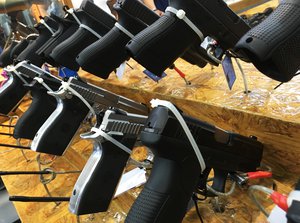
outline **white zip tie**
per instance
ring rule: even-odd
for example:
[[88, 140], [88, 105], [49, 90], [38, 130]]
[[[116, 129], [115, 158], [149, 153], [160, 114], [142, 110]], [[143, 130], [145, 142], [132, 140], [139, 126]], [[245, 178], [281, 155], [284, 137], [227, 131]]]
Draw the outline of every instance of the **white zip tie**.
[[81, 22], [76, 15], [75, 16], [74, 9], [72, 8], [70, 9], [68, 9], [67, 12], [73, 16], [73, 17], [79, 25], [79, 27], [80, 27], [88, 31], [94, 35], [99, 39], [103, 37], [100, 35], [94, 30], [88, 26], [84, 24], [81, 23]]
[[67, 82], [61, 82], [62, 86], [61, 86], [63, 90], [68, 91], [69, 91], [75, 96], [79, 98], [89, 109], [94, 116], [96, 116], [96, 112], [95, 111], [86, 99], [84, 99], [82, 95], [81, 95], [69, 85], [71, 84]]
[[23, 78], [21, 74], [18, 74], [20, 73], [16, 70], [13, 70], [13, 73], [20, 78], [23, 83], [28, 85], [29, 83]]
[[196, 155], [199, 162], [201, 168], [201, 172], [202, 172], [206, 169], [206, 165], [202, 155], [198, 146], [185, 121], [182, 116], [177, 109], [171, 102], [163, 100], [155, 99], [153, 99], [150, 101], [152, 108], [156, 107], [160, 105], [167, 107], [175, 116], [178, 120], [187, 136]]
[[202, 43], [204, 40], [204, 36], [203, 34], [192, 21], [188, 19], [187, 15], [186, 17], [186, 12], [184, 10], [180, 9], [178, 10], [170, 6], [168, 7], [167, 7], [165, 11], [167, 12], [168, 11], [174, 14], [176, 14], [177, 17], [185, 22], [199, 37]]
[[48, 91], [53, 92], [53, 90], [45, 83], [43, 79], [39, 77], [35, 77], [34, 80], [35, 80], [40, 84], [44, 86]]
[[80, 27], [84, 29], [85, 29], [91, 33], [99, 39], [103, 37], [102, 36], [98, 34], [98, 33], [88, 26], [83, 24], [80, 24]]
[[80, 25], [81, 25], [81, 23], [77, 16], [75, 15], [74, 10], [75, 9], [71, 8], [67, 10], [68, 13], [72, 15], [76, 22]]
[[111, 142], [115, 145], [121, 149], [125, 152], [129, 154], [133, 153], [132, 152], [130, 149], [118, 141], [116, 140], [108, 134], [100, 129], [98, 128], [92, 127], [91, 130], [92, 131], [96, 133], [91, 137], [96, 138], [99, 136], [101, 136], [107, 140]]
[[52, 35], [54, 35], [55, 32], [54, 32], [50, 26], [46, 23], [44, 19], [41, 19], [40, 22], [42, 24], [49, 30]]
[[115, 26], [129, 37], [132, 39], [134, 36], [134, 35], [121, 25], [119, 23], [115, 23]]

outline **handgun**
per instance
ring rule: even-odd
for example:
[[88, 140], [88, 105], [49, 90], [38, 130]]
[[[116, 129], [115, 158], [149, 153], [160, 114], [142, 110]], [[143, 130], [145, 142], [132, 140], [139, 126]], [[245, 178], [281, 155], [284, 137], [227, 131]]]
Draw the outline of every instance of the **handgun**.
[[223, 130], [209, 124], [183, 114], [182, 115], [197, 144], [206, 164], [206, 168], [202, 170], [193, 148], [189, 140], [180, 123], [170, 110], [164, 106], [158, 106], [152, 110], [141, 133], [140, 137], [142, 144], [150, 148], [154, 155], [153, 168], [149, 178], [142, 191], [131, 208], [125, 221], [129, 223], [136, 223], [181, 222], [186, 213], [188, 203], [191, 198], [193, 193], [197, 190], [206, 190], [206, 186], [209, 173], [213, 168], [214, 174], [212, 188], [220, 192], [224, 192], [226, 180], [229, 172], [240, 171], [252, 171], [259, 167], [262, 157], [263, 149], [263, 145], [254, 138], [247, 137]]
[[31, 41], [35, 40], [38, 36], [37, 34], [30, 34], [25, 38], [20, 41], [14, 40], [11, 43], [1, 54], [0, 57], [0, 67], [4, 68], [5, 67], [14, 63], [14, 59], [24, 50], [25, 50]]
[[53, 49], [63, 41], [73, 35], [76, 30], [77, 30], [78, 26], [77, 22], [75, 20], [70, 14], [66, 14], [65, 18], [61, 18], [52, 14], [51, 13], [51, 18], [56, 22], [58, 27], [56, 31], [52, 33], [51, 37], [40, 47], [35, 51], [36, 55], [43, 59], [43, 61], [48, 63], [53, 66], [58, 66], [49, 56]]
[[69, 38], [66, 39], [56, 46], [49, 55], [50, 58], [55, 61], [61, 65], [73, 70], [78, 70], [79, 66], [76, 61], [76, 57], [80, 52], [103, 36], [113, 27], [116, 20], [110, 15], [97, 6], [92, 1], [88, 0], [84, 0], [81, 4], [80, 8], [76, 10], [70, 9], [65, 7], [66, 12], [72, 16], [76, 18], [76, 22], [78, 27]]
[[51, 96], [47, 94], [47, 91], [52, 90], [57, 90], [61, 84], [61, 80], [55, 77], [49, 73], [36, 66], [33, 65], [26, 61], [24, 61], [11, 68], [10, 73], [15, 76], [18, 76], [17, 80], [22, 81], [22, 87], [14, 91], [18, 92], [23, 89], [25, 92], [31, 91], [32, 101], [29, 107], [18, 120], [15, 126], [13, 135], [15, 139], [21, 138], [28, 139], [32, 140], [38, 130], [56, 108], [56, 100]]
[[194, 44], [200, 45], [204, 38], [209, 36], [215, 40], [218, 51], [210, 47], [204, 55], [216, 61], [220, 60], [226, 51], [230, 50], [235, 57], [244, 57], [244, 55], [233, 52], [233, 48], [239, 40], [250, 28], [243, 20], [230, 9], [224, 1], [216, 0], [170, 0], [169, 5], [164, 14], [154, 23], [142, 31], [129, 41], [126, 47], [130, 56], [150, 71], [160, 77], [164, 70], [171, 66], [177, 58], [181, 56], [190, 47]]
[[13, 64], [14, 59], [16, 59], [20, 53], [26, 49], [30, 42], [35, 40], [38, 36], [38, 34], [33, 33], [31, 34], [30, 34], [20, 41], [12, 50], [10, 56], [12, 60], [12, 63], [6, 65], [6, 66], [12, 64]]
[[[120, 66], [120, 64], [129, 59], [130, 56], [126, 50], [125, 47], [128, 41], [135, 35], [158, 20], [159, 16], [154, 12], [145, 6], [144, 4], [137, 0], [118, 0], [114, 6], [115, 9], [118, 14], [118, 21], [112, 29], [107, 34], [84, 50], [78, 55], [77, 60], [78, 64], [85, 70], [95, 75], [105, 79], [108, 78], [110, 73]], [[184, 55], [180, 55], [186, 60], [201, 67], [204, 67], [210, 59], [204, 55], [205, 59], [199, 47], [192, 46]], [[165, 57], [164, 51], [160, 51], [159, 57], [161, 58]]]
[[[88, 160], [75, 185], [72, 194], [69, 205], [69, 209], [73, 214], [80, 215], [107, 211], [109, 205], [114, 195], [120, 179], [123, 173], [131, 152], [140, 133], [148, 117], [140, 115], [128, 113], [120, 109], [110, 108], [101, 114], [101, 124], [97, 127], [93, 128], [91, 132], [81, 135], [81, 138], [93, 140], [94, 144], [93, 152]], [[127, 147], [128, 151], [124, 151], [109, 140], [106, 139], [99, 134], [99, 130], [108, 135], [118, 142]]]
[[242, 37], [236, 46], [236, 51], [243, 51], [258, 70], [269, 77], [282, 82], [286, 82], [292, 79], [295, 75], [299, 74], [298, 70], [300, 70], [300, 0], [286, 0], [280, 2], [279, 6], [274, 11], [271, 15], [258, 25], [253, 28]]
[[[34, 138], [31, 145], [31, 149], [38, 152], [47, 153], [55, 155], [62, 155], [74, 137], [82, 122], [88, 114], [89, 110], [85, 103], [64, 86], [62, 86], [58, 91], [50, 93], [57, 99], [57, 105], [56, 109], [41, 127]], [[75, 78], [71, 78], [64, 84], [71, 88], [83, 97], [85, 101], [91, 105], [89, 106], [94, 106], [96, 110], [99, 110], [111, 107], [111, 106], [140, 114], [147, 114], [148, 110], [146, 106], [121, 96], [117, 95], [99, 87], [84, 82]]]
[[[17, 63], [21, 61], [28, 60], [33, 64], [40, 66], [45, 62], [39, 57], [34, 52], [41, 46], [49, 39], [52, 34], [47, 28], [46, 26], [48, 26], [53, 29], [57, 28], [56, 24], [53, 20], [48, 17], [44, 18], [44, 24], [40, 23], [35, 26], [39, 33], [38, 37], [35, 35], [31, 35], [20, 43], [11, 50], [16, 52], [10, 52], [10, 58], [8, 62], [3, 63], [3, 60], [1, 66], [5, 66], [12, 65], [14, 61]], [[11, 68], [6, 69], [9, 79], [4, 86], [1, 87], [0, 92], [1, 103], [0, 106], [0, 113], [7, 114], [17, 107], [22, 99], [26, 94], [29, 90], [24, 88], [23, 84], [29, 82], [32, 78], [24, 77], [20, 79], [19, 73], [15, 74], [9, 71]], [[45, 23], [49, 25], [45, 26]], [[26, 46], [25, 49], [22, 47]], [[15, 49], [17, 47], [20, 49]], [[13, 57], [17, 56], [17, 58]]]
[[26, 60], [39, 67], [41, 67], [44, 62], [45, 62], [43, 58], [38, 55], [37, 55], [36, 51], [46, 43], [56, 31], [58, 29], [58, 25], [56, 21], [50, 16], [45, 16], [39, 23], [35, 25], [35, 29], [37, 30], [39, 35], [35, 40], [31, 41], [27, 47], [21, 52], [15, 60], [16, 63]]

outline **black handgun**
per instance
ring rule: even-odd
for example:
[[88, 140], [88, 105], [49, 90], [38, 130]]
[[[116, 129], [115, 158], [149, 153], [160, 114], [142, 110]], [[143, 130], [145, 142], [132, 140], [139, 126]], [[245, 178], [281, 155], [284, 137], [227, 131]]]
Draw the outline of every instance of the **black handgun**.
[[36, 50], [36, 55], [43, 59], [43, 61], [48, 63], [52, 65], [53, 66], [58, 66], [53, 59], [49, 58], [49, 54], [51, 53], [53, 49], [63, 41], [73, 35], [76, 30], [77, 30], [78, 26], [77, 22], [74, 19], [70, 14], [66, 14], [65, 18], [61, 18], [57, 16], [51, 14], [51, 18], [57, 23], [58, 27], [57, 29], [47, 41], [46, 43], [42, 45], [39, 49]]
[[19, 55], [19, 54], [25, 50], [31, 41], [34, 41], [38, 36], [38, 34], [33, 33], [31, 34], [30, 34], [20, 41], [12, 50], [10, 56], [12, 60], [12, 63], [11, 63], [7, 65], [13, 64], [13, 62]]
[[280, 2], [279, 6], [274, 11], [268, 18], [245, 34], [236, 45], [236, 50], [243, 51], [247, 55], [250, 60], [256, 67], [260, 71], [266, 75], [274, 79], [282, 82], [286, 82], [292, 79], [296, 75], [298, 70], [300, 70], [300, 0], [285, 0]]
[[[125, 47], [128, 41], [135, 35], [158, 20], [159, 16], [148, 8], [138, 0], [118, 0], [114, 6], [114, 7], [118, 14], [118, 21], [112, 29], [107, 34], [84, 50], [78, 55], [77, 62], [83, 69], [104, 79], [108, 78], [109, 74], [117, 68], [126, 60], [129, 59], [130, 56], [126, 50]], [[180, 55], [186, 60], [203, 68], [207, 63], [213, 61], [201, 51], [200, 47], [196, 47], [191, 44], [190, 47], [184, 55]], [[161, 51], [159, 58], [164, 58], [165, 53]]]
[[[51, 18], [46, 17], [43, 24], [39, 23], [36, 27], [39, 32], [39, 36], [31, 35], [13, 48], [10, 53], [10, 58], [7, 63], [2, 61], [2, 66], [6, 66], [14, 64], [13, 62], [17, 63], [26, 59], [30, 61], [37, 66], [41, 66], [44, 62], [40, 57], [35, 54], [35, 51], [47, 41], [51, 37], [51, 33], [46, 26], [49, 26], [50, 28], [55, 30], [56, 24]], [[17, 106], [28, 91], [28, 89], [25, 89], [23, 85], [24, 83], [28, 83], [33, 78], [26, 77], [20, 78], [19, 72], [16, 74], [10, 71], [11, 67], [6, 69], [9, 79], [4, 86], [1, 87], [0, 92], [1, 103], [0, 106], [0, 113], [7, 114], [15, 108], [18, 107]], [[45, 23], [50, 24], [45, 26]]]
[[151, 174], [147, 182], [139, 196], [131, 208], [125, 221], [129, 223], [136, 223], [181, 222], [186, 213], [188, 203], [196, 189], [205, 190], [209, 172], [212, 168], [214, 171], [214, 178], [212, 188], [217, 191], [224, 192], [226, 179], [229, 172], [238, 171], [246, 172], [255, 170], [260, 166], [263, 150], [263, 145], [257, 140], [222, 130], [216, 127], [193, 118], [183, 115], [183, 117], [195, 140], [204, 159], [206, 166], [202, 171], [199, 162], [183, 128], [179, 122], [170, 111], [167, 107], [159, 106], [152, 110], [140, 137], [143, 144], [151, 149], [155, 156]]
[[81, 5], [77, 10], [65, 8], [66, 12], [72, 16], [74, 16], [77, 24], [79, 27], [73, 33], [71, 36], [63, 41], [53, 49], [49, 56], [51, 58], [57, 63], [61, 65], [69, 68], [73, 70], [78, 70], [79, 66], [76, 61], [76, 57], [80, 52], [103, 36], [113, 27], [116, 20], [110, 15], [101, 9], [96, 6], [92, 1], [88, 0], [84, 0]]
[[36, 26], [35, 24], [35, 29], [38, 31], [39, 35], [35, 40], [31, 41], [27, 47], [21, 52], [15, 60], [16, 63], [26, 60], [30, 61], [33, 64], [39, 67], [41, 67], [44, 62], [45, 62], [43, 58], [41, 57], [36, 53], [38, 49], [42, 47], [51, 37], [57, 30], [58, 29], [58, 25], [56, 21], [52, 18], [49, 16], [45, 16]]
[[24, 60], [12, 68], [10, 72], [13, 75], [18, 76], [17, 80], [22, 81], [22, 86], [14, 92], [20, 92], [20, 90], [29, 91], [31, 92], [32, 102], [29, 107], [19, 119], [16, 124], [14, 130], [14, 139], [23, 138], [32, 140], [38, 130], [56, 108], [56, 101], [54, 98], [47, 94], [47, 91], [52, 90], [57, 90], [61, 84], [61, 80], [55, 77], [54, 76], [38, 67], [31, 64]]
[[[140, 133], [145, 124], [147, 117], [139, 115], [127, 113], [118, 109], [108, 109], [102, 116], [102, 124], [96, 128], [93, 128], [90, 133], [83, 134], [81, 138], [94, 140], [94, 149], [92, 154], [87, 162], [76, 183], [70, 200], [69, 209], [73, 214], [80, 215], [107, 211], [109, 205], [114, 195], [120, 179], [123, 173], [131, 152]], [[111, 137], [119, 143], [125, 145], [129, 151], [125, 151], [121, 149], [115, 144], [101, 135], [99, 131], [103, 132]]]
[[[82, 122], [88, 114], [89, 110], [84, 102], [75, 95], [63, 85], [62, 88], [56, 92], [51, 93], [51, 95], [55, 96], [57, 101], [57, 108], [42, 126], [37, 133], [31, 144], [31, 149], [35, 151], [57, 155], [62, 155], [72, 140]], [[127, 111], [133, 111], [140, 114], [147, 114], [148, 110], [145, 105], [135, 102], [127, 98], [117, 95], [99, 87], [83, 82], [74, 78], [70, 78], [65, 84], [81, 95], [90, 105], [95, 107], [96, 111], [104, 108], [106, 109], [111, 106], [123, 109]]]
[[[169, 0], [169, 6], [164, 15], [154, 23], [134, 37], [127, 45], [128, 52], [133, 58], [147, 69], [160, 77], [164, 70], [171, 66], [177, 58], [181, 56], [190, 47], [194, 44], [200, 45], [204, 38], [208, 36], [214, 39], [217, 43], [217, 48], [222, 52], [218, 54], [209, 48], [213, 52], [204, 52], [206, 56], [220, 60], [226, 50], [232, 50], [238, 41], [250, 28], [247, 24], [228, 7], [224, 1], [216, 0]], [[241, 55], [233, 54], [238, 57], [244, 57]]]
[[[158, 15], [157, 15], [138, 0], [118, 0], [114, 6], [114, 7], [118, 14], [118, 22], [114, 24], [114, 26], [107, 34], [97, 41], [89, 46], [79, 54], [76, 60], [81, 67], [85, 70], [104, 79], [108, 78], [109, 74], [118, 67], [126, 60], [128, 59], [128, 55], [125, 49], [126, 43], [136, 34], [158, 19]], [[95, 63], [96, 59], [98, 63]]]

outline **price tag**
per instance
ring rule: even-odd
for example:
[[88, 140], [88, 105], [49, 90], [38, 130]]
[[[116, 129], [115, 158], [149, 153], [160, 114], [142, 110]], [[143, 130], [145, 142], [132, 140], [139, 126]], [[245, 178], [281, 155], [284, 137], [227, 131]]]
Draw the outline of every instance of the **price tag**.
[[231, 90], [233, 86], [235, 81], [236, 81], [236, 77], [235, 70], [234, 70], [232, 62], [231, 57], [230, 57], [226, 55], [223, 61], [222, 60], [222, 65], [223, 69], [228, 85], [229, 89]]
[[63, 78], [73, 77], [77, 77], [78, 75], [78, 73], [77, 72], [65, 67], [60, 67], [59, 70], [59, 76]]
[[268, 218], [268, 222], [271, 223], [287, 223], [286, 212], [284, 211], [276, 205], [271, 212]]
[[146, 172], [144, 169], [136, 168], [124, 174], [121, 179], [119, 185], [117, 189], [114, 197], [116, 197], [125, 192], [135, 187], [137, 187], [143, 185], [146, 181]]
[[143, 73], [145, 74], [150, 78], [156, 82], [157, 82], [163, 78], [167, 76], [167, 75], [164, 71], [161, 76], [161, 77], [158, 76], [154, 74], [148, 70], [144, 70]]
[[126, 61], [122, 63], [116, 70], [116, 75], [119, 80], [121, 80], [122, 79], [126, 69]]

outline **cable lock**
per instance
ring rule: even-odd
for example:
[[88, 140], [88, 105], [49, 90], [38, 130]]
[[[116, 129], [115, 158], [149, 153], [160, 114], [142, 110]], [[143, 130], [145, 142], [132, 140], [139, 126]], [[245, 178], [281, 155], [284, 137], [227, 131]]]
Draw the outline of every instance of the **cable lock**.
[[98, 38], [99, 39], [103, 37], [100, 35], [94, 30], [88, 26], [84, 24], [81, 23], [81, 22], [75, 14], [74, 11], [73, 7], [72, 9], [67, 9], [66, 11], [73, 16], [73, 17], [79, 25], [79, 27], [80, 27], [88, 31]]
[[201, 41], [202, 43], [204, 40], [204, 36], [203, 34], [191, 20], [189, 20], [187, 16], [185, 11], [181, 9], [178, 10], [170, 6], [168, 7], [167, 7], [165, 11], [168, 12], [168, 11], [176, 15], [177, 17], [178, 18], [182, 20], [197, 34]]

